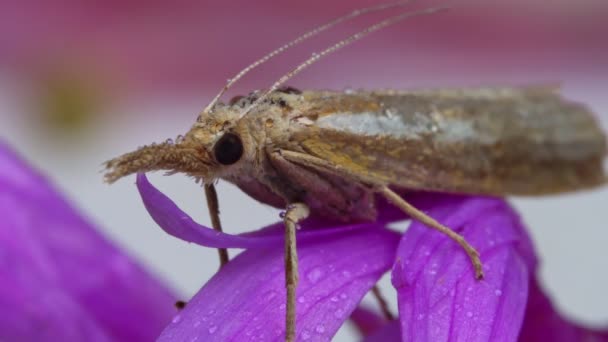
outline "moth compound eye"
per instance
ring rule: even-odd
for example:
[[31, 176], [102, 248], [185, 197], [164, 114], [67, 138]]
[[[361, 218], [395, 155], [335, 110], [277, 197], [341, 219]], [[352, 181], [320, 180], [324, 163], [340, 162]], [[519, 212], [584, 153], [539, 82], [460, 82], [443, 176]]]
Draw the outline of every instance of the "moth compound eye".
[[217, 162], [223, 165], [230, 165], [235, 163], [242, 157], [243, 153], [243, 147], [241, 139], [237, 135], [230, 133], [225, 133], [215, 144], [213, 150], [214, 156]]

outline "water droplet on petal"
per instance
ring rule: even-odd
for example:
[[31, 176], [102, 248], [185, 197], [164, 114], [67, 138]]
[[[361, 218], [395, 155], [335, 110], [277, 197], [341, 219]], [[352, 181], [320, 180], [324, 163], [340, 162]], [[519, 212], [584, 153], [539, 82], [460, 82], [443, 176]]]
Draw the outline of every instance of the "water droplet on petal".
[[342, 309], [338, 309], [334, 312], [334, 316], [337, 318], [342, 318], [344, 314], [344, 310]]
[[473, 313], [470, 311], [469, 310], [466, 314], [467, 317], [469, 318], [473, 317]]
[[315, 283], [319, 281], [319, 279], [323, 276], [323, 272], [320, 267], [316, 267], [307, 273], [307, 278], [310, 282]]
[[177, 315], [173, 318], [172, 322], [174, 323], [178, 323], [180, 322], [182, 318], [181, 315]]
[[305, 330], [301, 332], [301, 338], [302, 340], [306, 340], [310, 339], [311, 336], [309, 332]]
[[276, 293], [274, 291], [270, 291], [266, 294], [265, 299], [267, 301], [268, 301], [274, 298], [275, 296], [276, 298]]
[[498, 289], [495, 290], [495, 295], [497, 296], [501, 296], [502, 294], [502, 290]]
[[303, 296], [299, 296], [301, 297], [298, 297], [297, 301], [300, 303], [304, 303], [305, 302], [305, 298]]
[[318, 325], [315, 329], [316, 332], [320, 334], [324, 333], [325, 331], [325, 327], [322, 325]]
[[210, 334], [214, 334], [217, 330], [218, 327], [216, 325], [212, 325], [214, 326], [209, 327], [208, 331]]

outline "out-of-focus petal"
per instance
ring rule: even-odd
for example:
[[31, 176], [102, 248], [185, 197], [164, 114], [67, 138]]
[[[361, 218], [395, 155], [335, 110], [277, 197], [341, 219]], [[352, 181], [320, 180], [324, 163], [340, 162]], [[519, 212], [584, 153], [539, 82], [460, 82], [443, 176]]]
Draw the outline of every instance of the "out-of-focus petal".
[[[284, 240], [282, 223], [274, 224], [254, 232], [236, 235], [219, 232], [210, 228], [197, 223], [165, 195], [157, 189], [149, 182], [144, 174], [137, 174], [137, 186], [145, 207], [155, 222], [168, 234], [183, 240], [208, 247], [223, 248], [270, 248], [282, 245]], [[350, 232], [359, 229], [365, 228], [369, 224], [358, 224], [344, 225], [332, 228], [317, 229], [322, 226], [323, 220], [312, 218], [305, 221], [300, 225], [305, 229], [298, 230], [298, 238], [304, 241], [311, 238], [316, 240], [322, 236], [329, 237]]]
[[355, 327], [361, 335], [366, 336], [372, 333], [377, 330], [381, 329], [388, 321], [375, 312], [370, 309], [360, 306], [353, 311], [350, 317], [351, 321], [353, 322]]
[[462, 234], [480, 253], [484, 264], [485, 280], [475, 281], [473, 270], [468, 257], [458, 245], [447, 237], [416, 222], [405, 233], [398, 248], [392, 279], [398, 293], [402, 338], [408, 341], [445, 341], [449, 340], [466, 341], [516, 341], [522, 322], [527, 296], [528, 278], [536, 262], [529, 239], [525, 233], [518, 217], [503, 200], [475, 197], [445, 196], [436, 198], [436, 203], [427, 213]]
[[79, 304], [65, 289], [49, 282], [45, 275], [35, 272], [37, 266], [33, 260], [25, 258], [22, 251], [17, 248], [3, 245], [0, 249], [0, 305], [0, 341], [111, 341], [104, 327], [99, 325], [96, 319]]
[[[174, 314], [173, 304], [175, 297], [158, 281], [98, 233], [93, 226], [81, 217], [44, 178], [37, 174], [5, 145], [0, 142], [0, 160], [2, 164], [0, 176], [0, 269], [3, 284], [0, 288], [1, 301], [9, 303], [16, 311], [11, 313], [15, 317], [32, 318], [21, 322], [23, 327], [35, 327], [50, 334], [55, 331], [71, 331], [78, 340], [100, 340], [94, 326], [101, 328], [110, 339], [142, 341], [155, 339]], [[75, 333], [90, 333], [89, 337], [81, 335]]]
[[608, 341], [608, 327], [601, 329], [590, 329], [568, 321], [561, 316], [555, 309], [548, 298], [543, 292], [535, 278], [530, 285], [529, 294], [529, 298], [526, 309], [526, 315], [519, 339], [520, 342], [550, 341], [555, 342], [586, 341]]
[[355, 327], [364, 338], [363, 342], [385, 342], [400, 341], [401, 337], [400, 324], [399, 320], [387, 321], [385, 318], [369, 309], [360, 306], [352, 313], [350, 318]]
[[401, 342], [401, 329], [399, 320], [395, 320], [386, 323], [381, 329], [377, 330], [363, 339], [364, 342]]
[[[277, 244], [274, 248], [248, 249], [220, 270], [195, 296], [184, 310], [177, 316], [160, 337], [161, 341], [183, 340], [216, 341], [247, 341], [252, 340], [283, 341], [285, 329], [285, 290], [283, 244]], [[400, 235], [371, 222], [367, 227], [331, 237], [322, 235], [306, 240], [298, 240], [299, 266], [300, 281], [297, 290], [297, 340], [329, 340], [348, 317], [362, 298], [394, 261], [394, 253]]]

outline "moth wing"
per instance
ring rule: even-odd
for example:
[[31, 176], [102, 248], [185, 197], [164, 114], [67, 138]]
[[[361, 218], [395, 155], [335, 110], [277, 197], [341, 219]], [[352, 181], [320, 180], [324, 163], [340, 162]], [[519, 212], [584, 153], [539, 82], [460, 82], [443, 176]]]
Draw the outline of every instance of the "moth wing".
[[412, 189], [447, 192], [498, 195], [539, 195], [579, 190], [604, 184], [608, 181], [602, 164], [606, 155], [606, 139], [592, 114], [582, 105], [566, 100], [551, 87], [529, 87], [525, 88], [489, 88], [415, 91], [411, 92], [360, 92], [352, 94], [310, 92], [306, 95], [311, 106], [306, 112], [307, 126], [293, 131], [291, 140], [297, 142], [299, 153], [310, 156], [311, 160], [293, 160], [301, 164], [312, 166], [312, 160], [322, 160], [326, 166], [333, 165], [333, 171], [368, 182], [372, 181]]

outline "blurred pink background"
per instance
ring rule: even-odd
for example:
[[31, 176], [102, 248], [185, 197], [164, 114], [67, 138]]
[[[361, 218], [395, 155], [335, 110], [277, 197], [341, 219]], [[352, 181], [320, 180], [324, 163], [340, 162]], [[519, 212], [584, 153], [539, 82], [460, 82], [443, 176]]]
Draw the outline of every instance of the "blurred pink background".
[[[189, 297], [214, 271], [217, 265], [215, 252], [189, 246], [161, 234], [146, 215], [130, 179], [109, 187], [101, 183], [100, 162], [142, 144], [163, 140], [186, 131], [198, 113], [231, 76], [256, 59], [307, 30], [358, 7], [379, 4], [373, 1], [308, 1], [304, 2], [246, 1], [68, 1], [55, 2], [27, 0], [0, 3], [0, 136], [51, 176], [91, 216], [108, 229], [106, 233], [144, 260], [154, 271], [166, 277]], [[606, 129], [608, 120], [608, 4], [605, 0], [557, 1], [529, 0], [451, 1], [451, 11], [414, 18], [377, 33], [317, 63], [288, 83], [299, 88], [400, 88], [561, 83], [565, 96], [587, 104], [595, 111]], [[608, 243], [607, 189], [592, 192], [544, 199], [515, 199], [538, 244], [539, 254], [544, 258], [543, 279], [565, 313], [576, 319], [595, 324], [608, 323], [608, 298], [603, 294], [608, 285], [605, 247]], [[298, 62], [358, 29], [396, 12], [392, 10], [358, 19], [309, 41], [253, 71], [223, 98], [268, 86]], [[246, 230], [277, 219], [277, 211], [255, 204], [234, 188], [223, 184], [219, 189], [225, 228], [232, 231]], [[158, 177], [153, 180], [203, 223], [208, 223], [202, 192], [183, 176]], [[422, 8], [443, 3], [421, 0], [407, 8]]]

